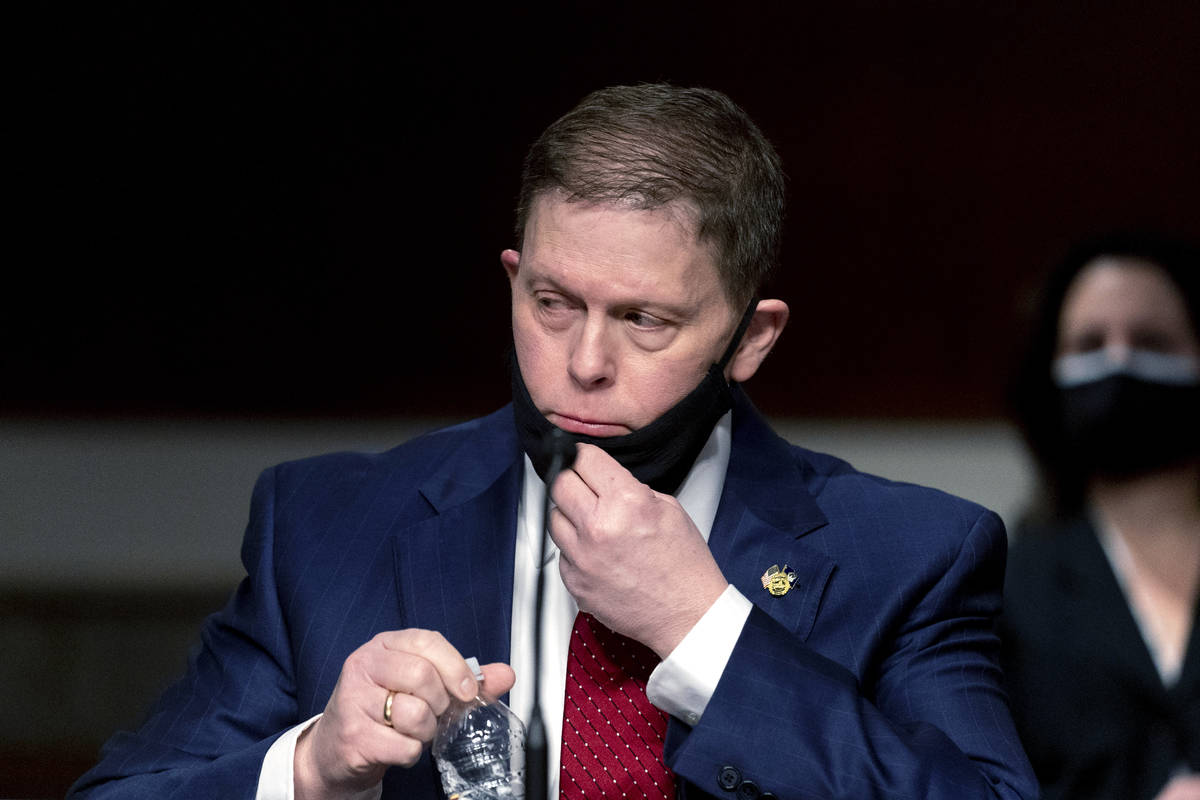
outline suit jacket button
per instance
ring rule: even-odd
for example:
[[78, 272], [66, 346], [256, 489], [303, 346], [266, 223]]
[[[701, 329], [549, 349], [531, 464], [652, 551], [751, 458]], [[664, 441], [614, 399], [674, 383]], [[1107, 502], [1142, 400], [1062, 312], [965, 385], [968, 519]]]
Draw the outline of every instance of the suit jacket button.
[[747, 780], [742, 782], [738, 785], [736, 794], [739, 800], [760, 800], [760, 791], [758, 786], [752, 781]]
[[772, 793], [768, 792], [764, 792], [759, 796], [759, 800], [777, 800], [777, 796]]
[[722, 767], [718, 775], [718, 785], [723, 789], [730, 791], [736, 789], [741, 781], [741, 774], [735, 767], [726, 765]]

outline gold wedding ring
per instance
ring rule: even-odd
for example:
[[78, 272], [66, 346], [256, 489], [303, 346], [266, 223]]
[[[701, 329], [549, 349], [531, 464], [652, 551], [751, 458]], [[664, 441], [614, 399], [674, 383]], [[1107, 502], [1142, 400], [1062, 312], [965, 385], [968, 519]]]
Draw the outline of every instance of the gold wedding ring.
[[383, 715], [384, 720], [389, 726], [393, 726], [392, 713], [393, 702], [396, 695], [395, 691], [389, 691], [384, 704]]

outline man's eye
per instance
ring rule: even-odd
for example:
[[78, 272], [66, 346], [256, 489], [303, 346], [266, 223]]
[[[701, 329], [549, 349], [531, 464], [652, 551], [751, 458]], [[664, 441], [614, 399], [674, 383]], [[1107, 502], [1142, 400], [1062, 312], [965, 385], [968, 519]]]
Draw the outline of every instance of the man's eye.
[[536, 299], [538, 307], [543, 310], [552, 312], [564, 310], [568, 307], [564, 299], [560, 297], [552, 295], [539, 295]]
[[663, 321], [656, 317], [639, 311], [628, 311], [625, 316], [626, 321], [633, 325], [634, 327], [644, 329], [651, 329], [659, 327], [663, 325]]

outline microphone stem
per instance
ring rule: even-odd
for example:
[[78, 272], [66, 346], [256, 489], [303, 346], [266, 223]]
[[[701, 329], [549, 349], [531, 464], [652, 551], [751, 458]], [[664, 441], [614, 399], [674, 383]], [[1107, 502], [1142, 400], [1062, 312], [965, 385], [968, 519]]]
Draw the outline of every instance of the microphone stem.
[[541, 705], [542, 641], [545, 547], [550, 507], [550, 490], [554, 481], [564, 468], [564, 459], [556, 454], [551, 460], [546, 476], [537, 547], [538, 555], [535, 592], [533, 701], [530, 723], [527, 730], [526, 753], [526, 800], [548, 800], [548, 758], [546, 728]]

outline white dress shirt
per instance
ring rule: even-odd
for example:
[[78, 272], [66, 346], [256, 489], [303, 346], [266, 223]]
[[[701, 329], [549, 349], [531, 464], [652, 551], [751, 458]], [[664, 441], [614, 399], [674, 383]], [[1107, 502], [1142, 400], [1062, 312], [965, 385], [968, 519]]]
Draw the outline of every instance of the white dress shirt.
[[[666, 659], [650, 674], [646, 693], [653, 704], [689, 725], [697, 725], [717, 685], [752, 607], [750, 601], [730, 585]], [[527, 723], [533, 706], [532, 687], [532, 676], [534, 609], [538, 570], [536, 546], [545, 486], [526, 456], [522, 494], [519, 500], [515, 550], [510, 662], [518, 678], [511, 691], [509, 705]], [[559, 790], [559, 763], [569, 641], [578, 606], [562, 582], [558, 568], [559, 549], [546, 534], [543, 592], [541, 705], [547, 734], [548, 797], [557, 798]], [[675, 496], [707, 542], [718, 507], [731, 451], [731, 413], [722, 416]], [[256, 800], [294, 800], [292, 762], [297, 738], [319, 715], [287, 731], [269, 748], [260, 773]], [[381, 784], [362, 792], [356, 800], [373, 800], [381, 795]]]

